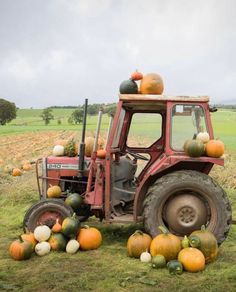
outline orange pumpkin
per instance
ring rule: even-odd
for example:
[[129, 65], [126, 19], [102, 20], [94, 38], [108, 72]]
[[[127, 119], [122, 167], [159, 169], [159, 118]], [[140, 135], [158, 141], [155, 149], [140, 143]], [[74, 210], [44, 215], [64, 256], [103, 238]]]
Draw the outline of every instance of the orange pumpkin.
[[104, 159], [106, 156], [106, 150], [102, 149], [99, 149], [97, 152], [97, 157], [101, 159]]
[[196, 248], [189, 247], [181, 250], [178, 255], [178, 259], [182, 264], [185, 270], [189, 272], [197, 272], [202, 271], [205, 267], [205, 258], [202, 252]]
[[169, 232], [165, 227], [159, 225], [159, 229], [164, 233], [158, 235], [152, 240], [150, 248], [150, 252], [152, 256], [157, 256], [155, 255], [160, 254], [164, 256], [167, 262], [171, 260], [173, 260], [177, 258], [178, 254], [181, 249], [181, 243], [180, 239], [176, 236], [170, 233]]
[[25, 164], [23, 164], [22, 169], [26, 171], [31, 170], [32, 169], [32, 165], [29, 163]]
[[164, 89], [164, 86], [163, 81], [160, 75], [153, 73], [152, 73], [145, 75], [142, 79], [140, 85], [140, 93], [143, 94], [162, 94]]
[[137, 69], [136, 71], [131, 74], [131, 79], [135, 81], [141, 80], [143, 77], [143, 75], [140, 71], [139, 73]]
[[152, 239], [149, 235], [139, 230], [136, 230], [129, 238], [127, 244], [127, 251], [129, 256], [132, 257], [139, 258], [142, 253], [150, 250], [150, 246]]
[[12, 176], [21, 176], [22, 174], [21, 170], [18, 168], [14, 168], [12, 171]]
[[56, 198], [61, 196], [62, 191], [60, 187], [61, 186], [54, 185], [53, 187], [51, 184], [47, 191], [47, 196], [50, 198]]
[[21, 235], [21, 239], [24, 241], [26, 241], [30, 242], [33, 248], [34, 249], [37, 243], [38, 243], [34, 236], [34, 233], [30, 232], [26, 232], [28, 233], [25, 233]]
[[33, 249], [31, 243], [28, 241], [23, 241], [20, 236], [19, 240], [16, 240], [12, 242], [9, 248], [9, 252], [12, 258], [16, 260], [23, 260], [28, 259], [30, 258], [33, 251]]
[[54, 233], [59, 233], [61, 231], [62, 227], [60, 223], [59, 224], [59, 219], [56, 219], [56, 223], [53, 225], [52, 230]]
[[79, 242], [81, 251], [82, 250], [91, 250], [96, 249], [101, 245], [102, 241], [102, 236], [100, 231], [96, 228], [85, 225], [81, 228], [77, 237], [77, 241]]
[[207, 155], [211, 157], [217, 158], [221, 157], [224, 153], [224, 143], [222, 141], [218, 140], [209, 140], [211, 141], [207, 142], [205, 149]]

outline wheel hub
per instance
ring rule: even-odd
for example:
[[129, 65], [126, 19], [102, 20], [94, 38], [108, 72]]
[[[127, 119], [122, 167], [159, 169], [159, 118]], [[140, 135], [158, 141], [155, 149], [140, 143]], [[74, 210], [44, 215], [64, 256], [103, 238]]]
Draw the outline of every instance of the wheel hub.
[[170, 230], [172, 230], [176, 233], [180, 235], [186, 235], [197, 229], [200, 229], [201, 226], [207, 222], [207, 209], [204, 203], [200, 198], [192, 194], [188, 194], [184, 193], [186, 194], [181, 194], [176, 196], [167, 202], [164, 216], [166, 220]]

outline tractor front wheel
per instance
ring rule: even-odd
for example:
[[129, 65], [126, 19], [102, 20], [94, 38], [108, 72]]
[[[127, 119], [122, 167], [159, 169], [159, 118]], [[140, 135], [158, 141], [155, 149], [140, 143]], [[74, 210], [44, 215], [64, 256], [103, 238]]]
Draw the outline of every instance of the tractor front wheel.
[[73, 209], [69, 206], [64, 203], [64, 201], [57, 199], [45, 199], [38, 202], [32, 206], [31, 207], [26, 213], [24, 218], [23, 225], [24, 231], [29, 231], [33, 232], [37, 225], [46, 225], [50, 227], [51, 228], [55, 223], [57, 219], [58, 219], [61, 224], [65, 217], [67, 217], [72, 215], [73, 213]]
[[164, 225], [174, 234], [181, 237], [185, 235], [189, 235], [192, 231], [200, 229], [203, 224], [207, 229], [214, 233], [220, 245], [226, 238], [230, 228], [231, 218], [231, 209], [229, 201], [224, 191], [210, 176], [196, 171], [188, 170], [183, 170], [168, 174], [158, 179], [148, 190], [147, 197], [145, 198], [143, 211], [144, 225], [147, 232], [153, 237], [160, 233], [158, 226]]

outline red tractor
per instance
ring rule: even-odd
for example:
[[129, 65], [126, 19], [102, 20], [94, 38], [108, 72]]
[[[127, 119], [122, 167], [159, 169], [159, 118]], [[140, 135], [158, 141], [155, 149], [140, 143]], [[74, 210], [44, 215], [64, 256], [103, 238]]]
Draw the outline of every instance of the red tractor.
[[[50, 156], [37, 161], [36, 166], [40, 200], [27, 211], [24, 220], [24, 229], [33, 230], [39, 224], [53, 225], [57, 218], [61, 221], [73, 212], [72, 208], [64, 203], [68, 191], [80, 194], [83, 198], [83, 203], [76, 212], [81, 221], [86, 220], [91, 215], [111, 223], [116, 222], [128, 223], [143, 221], [146, 232], [153, 236], [158, 235], [158, 225], [164, 225], [174, 234], [181, 236], [187, 235], [204, 225], [215, 234], [220, 245], [225, 239], [229, 231], [231, 222], [231, 206], [224, 190], [208, 175], [214, 164], [224, 166], [224, 158], [215, 158], [204, 156], [193, 158], [186, 155], [183, 149], [184, 142], [200, 132], [207, 132], [212, 140], [214, 138], [210, 115], [211, 109], [208, 104], [209, 98], [205, 96], [197, 97], [185, 96], [141, 95], [120, 95], [114, 119], [111, 121], [107, 136], [105, 159], [97, 158], [96, 147], [99, 135], [102, 114], [100, 111], [97, 127], [94, 150], [92, 156], [87, 158], [84, 154], [85, 144], [84, 145], [87, 107], [87, 99], [85, 105], [82, 138], [78, 157], [60, 157]], [[60, 185], [63, 192], [61, 198], [55, 199], [46, 198], [49, 185]], [[137, 127], [139, 120], [144, 121], [138, 130]], [[145, 139], [145, 132], [153, 140]], [[132, 135], [140, 131], [140, 137]]]

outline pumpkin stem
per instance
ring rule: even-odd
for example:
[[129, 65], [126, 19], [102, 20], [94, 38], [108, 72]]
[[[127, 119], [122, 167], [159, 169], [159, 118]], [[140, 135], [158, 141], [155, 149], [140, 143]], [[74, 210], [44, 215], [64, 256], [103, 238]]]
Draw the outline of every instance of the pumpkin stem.
[[83, 225], [83, 228], [87, 229], [91, 228], [87, 225]]
[[166, 234], [170, 233], [168, 229], [164, 226], [158, 226], [159, 230], [164, 234]]
[[19, 239], [19, 240], [21, 243], [24, 242], [24, 241], [21, 236], [20, 234]]
[[202, 231], [205, 231], [206, 230], [206, 226], [204, 225], [202, 225], [201, 228]]
[[136, 234], [143, 235], [143, 232], [140, 230], [136, 230], [133, 234], [134, 235], [138, 235]]

